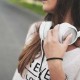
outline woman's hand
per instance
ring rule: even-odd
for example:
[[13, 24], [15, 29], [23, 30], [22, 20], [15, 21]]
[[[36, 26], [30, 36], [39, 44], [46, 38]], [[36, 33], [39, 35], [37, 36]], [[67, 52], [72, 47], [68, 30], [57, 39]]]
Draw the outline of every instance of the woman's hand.
[[54, 28], [49, 30], [47, 34], [47, 36], [44, 41], [44, 46], [43, 44], [45, 54], [47, 58], [56, 57], [62, 58], [67, 49], [69, 41], [70, 41], [72, 34], [71, 34], [67, 37], [63, 43], [60, 43], [58, 39], [58, 36], [59, 32], [58, 34], [59, 30], [58, 32], [59, 26], [60, 25], [56, 25]]

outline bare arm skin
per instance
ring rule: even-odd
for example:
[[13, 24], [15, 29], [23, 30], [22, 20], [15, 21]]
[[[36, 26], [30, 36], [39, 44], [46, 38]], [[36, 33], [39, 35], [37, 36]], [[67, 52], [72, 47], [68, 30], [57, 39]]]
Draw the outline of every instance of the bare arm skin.
[[58, 60], [54, 60], [56, 61], [48, 61], [48, 65], [50, 73], [51, 80], [65, 80], [66, 76], [65, 78], [65, 74], [62, 67], [62, 61]]
[[[43, 44], [45, 54], [46, 56], [46, 58], [50, 58], [54, 57], [63, 58], [64, 54], [66, 51], [68, 47], [68, 44], [71, 38], [72, 34], [69, 35], [63, 43], [60, 43], [58, 40], [58, 31], [59, 25], [58, 25], [54, 27], [55, 28], [48, 31], [47, 36], [44, 41], [44, 46]], [[62, 61], [60, 60], [51, 60], [46, 62], [48, 62], [48, 65], [50, 73], [51, 80], [65, 80], [65, 74], [62, 67]]]

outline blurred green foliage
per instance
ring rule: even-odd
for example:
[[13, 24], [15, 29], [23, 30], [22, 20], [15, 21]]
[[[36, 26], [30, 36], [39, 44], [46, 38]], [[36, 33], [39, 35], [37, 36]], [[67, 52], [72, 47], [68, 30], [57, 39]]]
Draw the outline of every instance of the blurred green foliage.
[[28, 3], [26, 2], [22, 2], [22, 0], [10, 0], [10, 2], [17, 4], [24, 7], [25, 8], [27, 8], [38, 14], [43, 15], [45, 15], [45, 12], [43, 10], [41, 5], [37, 5], [33, 3], [33, 4]]

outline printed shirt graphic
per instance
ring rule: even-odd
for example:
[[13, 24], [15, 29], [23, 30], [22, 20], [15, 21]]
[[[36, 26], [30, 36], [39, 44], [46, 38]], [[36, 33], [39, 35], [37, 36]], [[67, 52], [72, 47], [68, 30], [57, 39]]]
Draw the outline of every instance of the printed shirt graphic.
[[[45, 56], [43, 60], [43, 56], [42, 56], [40, 57], [39, 58], [34, 60], [28, 68], [26, 67], [24, 70], [25, 73], [22, 75], [25, 77], [22, 78], [18, 72], [19, 71], [15, 72], [15, 74], [12, 80], [50, 80], [50, 76], [48, 67]], [[42, 62], [42, 66], [41, 64]], [[41, 69], [40, 70], [40, 68], [41, 68]], [[27, 72], [26, 73], [26, 71], [27, 71]]]
[[[31, 64], [29, 68], [26, 67], [26, 68], [28, 71], [26, 75], [26, 80], [50, 80], [50, 76], [48, 66], [46, 60], [46, 58], [42, 56], [39, 58], [34, 60]], [[41, 64], [42, 62], [42, 66]], [[41, 69], [40, 70], [40, 68], [41, 68]]]

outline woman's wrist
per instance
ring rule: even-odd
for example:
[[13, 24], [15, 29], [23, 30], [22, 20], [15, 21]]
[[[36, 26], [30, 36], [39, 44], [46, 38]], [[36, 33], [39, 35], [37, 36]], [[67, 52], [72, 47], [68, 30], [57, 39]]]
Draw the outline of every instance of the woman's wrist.
[[49, 66], [53, 68], [53, 66], [56, 68], [60, 67], [61, 65], [62, 67], [62, 61], [60, 60], [56, 60], [58, 59], [54, 60], [47, 61], [48, 65], [51, 65]]
[[47, 58], [47, 61], [54, 60], [59, 60], [63, 61], [63, 58], [55, 57], [50, 57], [52, 58]]
[[[61, 68], [62, 66], [62, 64], [63, 58], [48, 58], [47, 60], [49, 61], [47, 61], [50, 68], [53, 68], [54, 66], [55, 70], [56, 70]], [[66, 74], [64, 72], [64, 80], [68, 80], [68, 78]]]
[[56, 64], [57, 65], [62, 64], [63, 58], [55, 57], [50, 57], [52, 58], [48, 58], [46, 59], [48, 63], [51, 62], [49, 63]]
[[[62, 67], [62, 61], [60, 60], [50, 60], [49, 62], [48, 60], [48, 65], [50, 73], [50, 74], [54, 74], [55, 76], [54, 77], [58, 75], [60, 76], [61, 80], [65, 80], [66, 78], [65, 74]], [[58, 80], [59, 80], [59, 79], [58, 78]]]

